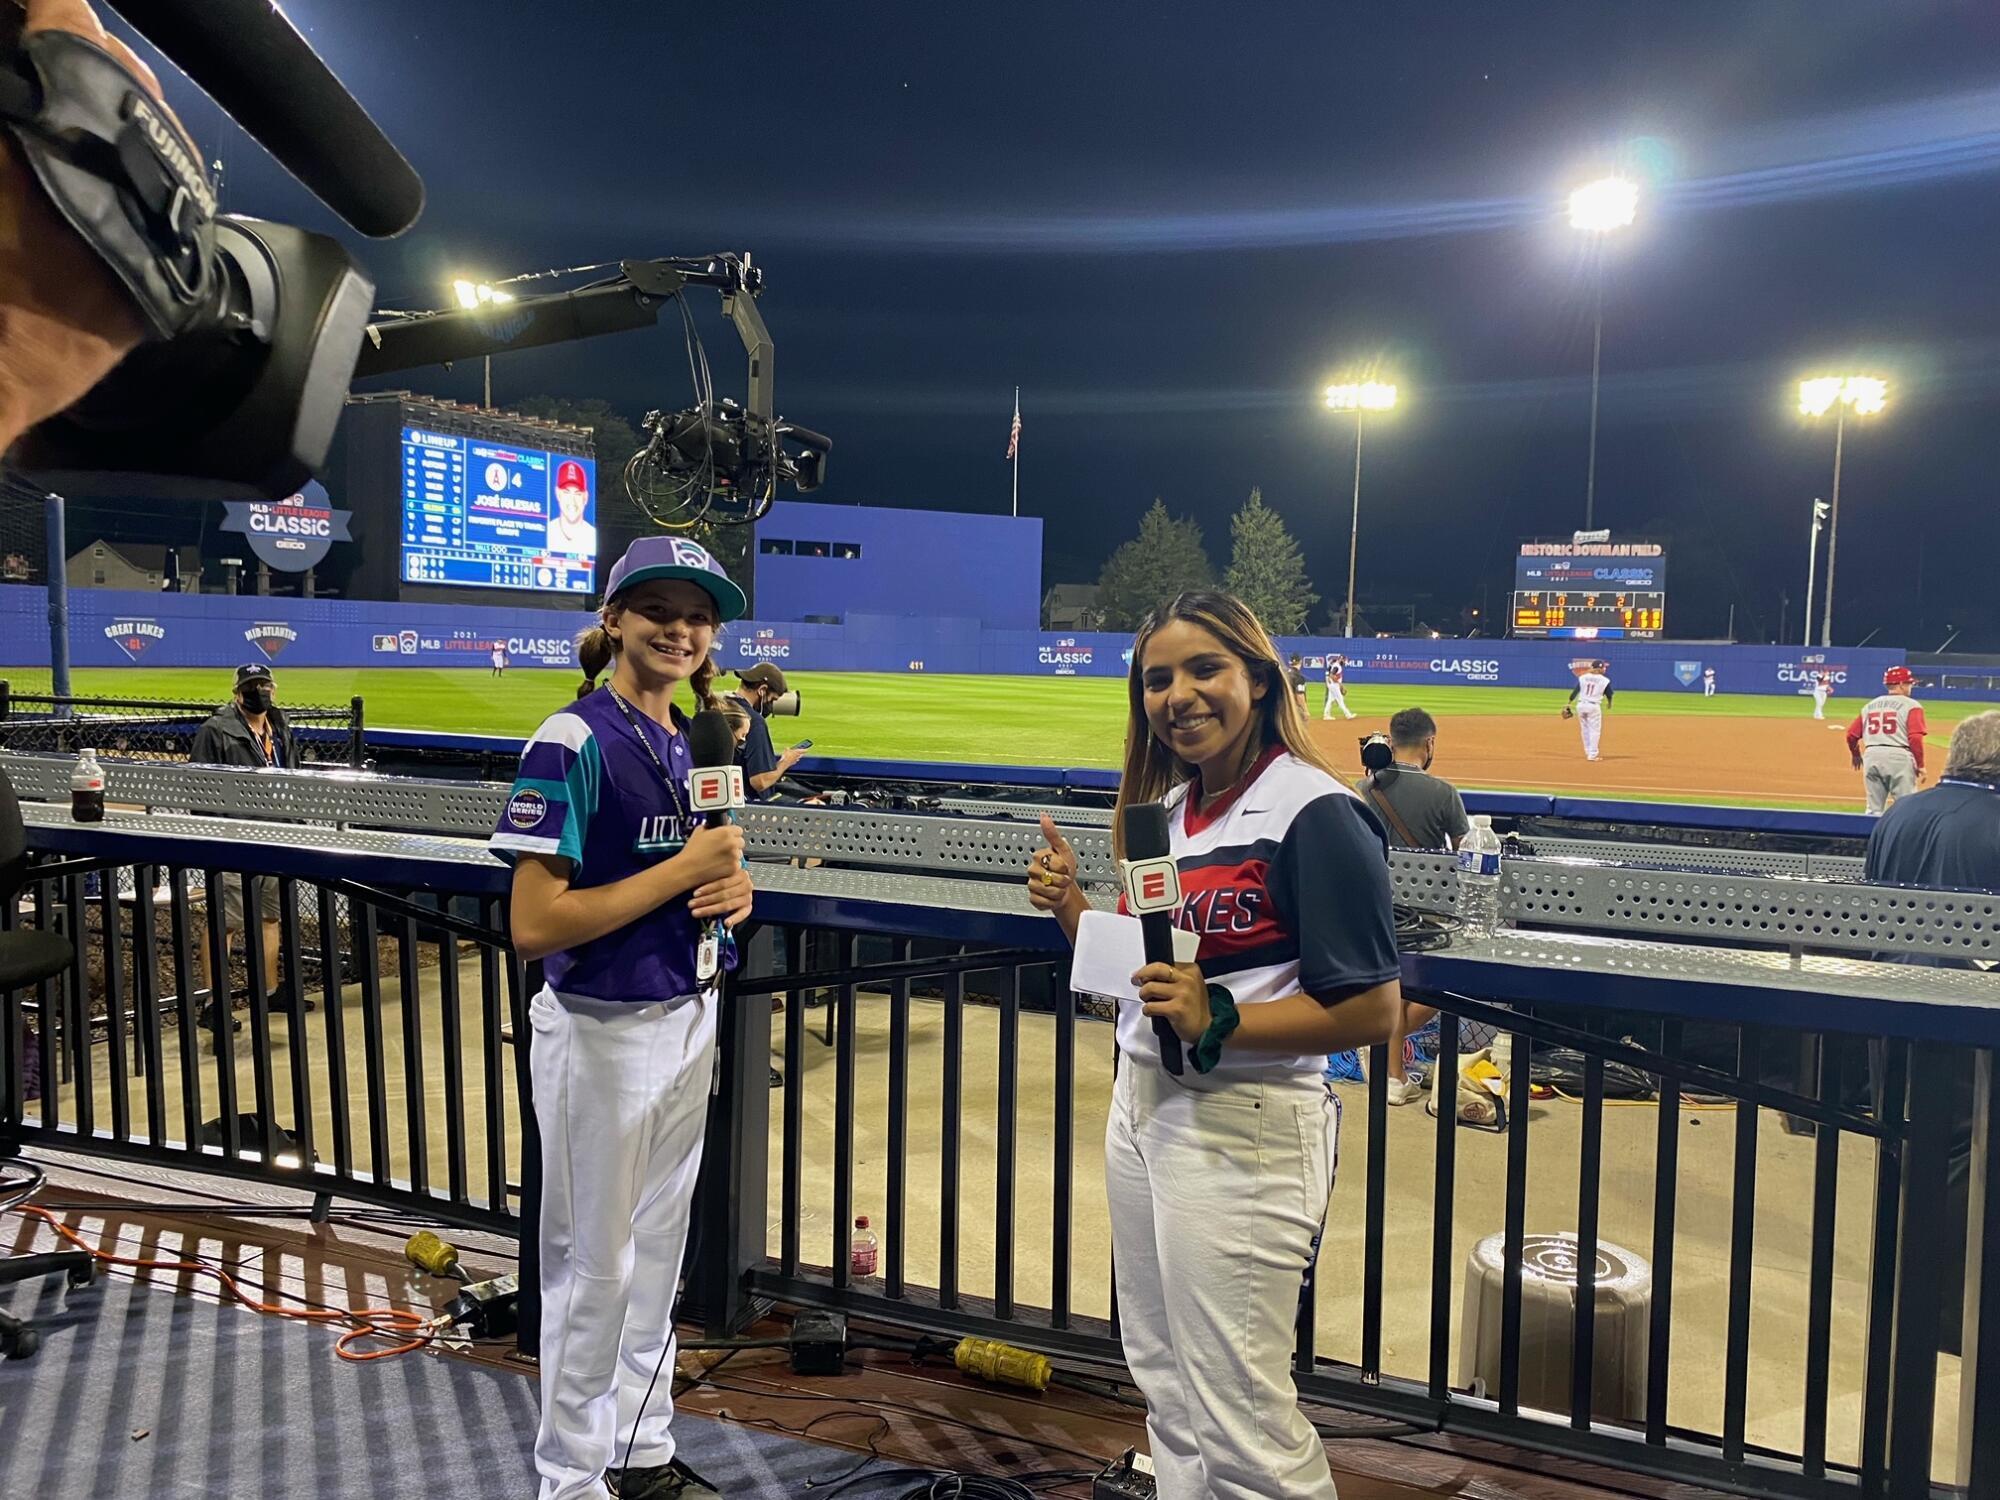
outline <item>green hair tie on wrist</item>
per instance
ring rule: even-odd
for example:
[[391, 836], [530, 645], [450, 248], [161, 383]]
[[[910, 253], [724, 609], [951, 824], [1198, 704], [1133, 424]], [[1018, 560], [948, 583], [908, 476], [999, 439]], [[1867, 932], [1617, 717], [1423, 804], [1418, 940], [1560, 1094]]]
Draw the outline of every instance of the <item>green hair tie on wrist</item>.
[[1238, 1008], [1230, 991], [1220, 984], [1209, 983], [1207, 989], [1211, 1012], [1211, 1021], [1204, 1033], [1188, 1050], [1189, 1061], [1198, 1074], [1208, 1074], [1218, 1065], [1224, 1041], [1238, 1028], [1240, 1020]]

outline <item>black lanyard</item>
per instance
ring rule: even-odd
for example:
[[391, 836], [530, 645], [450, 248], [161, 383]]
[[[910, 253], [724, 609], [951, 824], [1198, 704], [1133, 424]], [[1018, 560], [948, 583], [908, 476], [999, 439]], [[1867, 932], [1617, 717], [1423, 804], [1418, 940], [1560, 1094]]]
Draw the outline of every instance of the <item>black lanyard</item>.
[[694, 822], [693, 813], [683, 790], [669, 768], [662, 760], [650, 737], [646, 735], [633, 710], [617, 691], [607, 684], [606, 689], [645, 751], [667, 789], [684, 824], [690, 825]]

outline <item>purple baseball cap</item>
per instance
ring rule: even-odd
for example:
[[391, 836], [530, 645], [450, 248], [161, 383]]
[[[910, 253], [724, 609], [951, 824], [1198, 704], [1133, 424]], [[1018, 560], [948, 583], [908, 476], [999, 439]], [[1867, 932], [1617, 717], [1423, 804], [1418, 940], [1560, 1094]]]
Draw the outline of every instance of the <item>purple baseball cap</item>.
[[623, 590], [652, 579], [680, 579], [694, 583], [710, 595], [724, 624], [742, 617], [748, 608], [745, 596], [705, 547], [687, 537], [645, 536], [633, 542], [610, 570], [604, 588], [604, 602], [609, 605]]

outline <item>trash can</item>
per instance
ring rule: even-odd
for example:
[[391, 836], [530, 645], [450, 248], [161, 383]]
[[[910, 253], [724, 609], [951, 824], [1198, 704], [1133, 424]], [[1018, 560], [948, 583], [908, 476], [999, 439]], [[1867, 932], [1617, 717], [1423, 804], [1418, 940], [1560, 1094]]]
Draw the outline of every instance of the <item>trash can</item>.
[[[1575, 1234], [1526, 1235], [1522, 1250], [1519, 1402], [1523, 1407], [1565, 1415], [1571, 1410], [1572, 1340], [1577, 1292], [1578, 1246]], [[1599, 1240], [1595, 1271], [1595, 1323], [1591, 1389], [1592, 1415], [1599, 1419], [1638, 1421], [1644, 1420], [1651, 1283], [1650, 1263], [1632, 1252]], [[1478, 1384], [1487, 1396], [1496, 1396], [1500, 1385], [1501, 1323], [1506, 1241], [1503, 1232], [1479, 1240], [1468, 1259], [1460, 1331], [1459, 1386]]]

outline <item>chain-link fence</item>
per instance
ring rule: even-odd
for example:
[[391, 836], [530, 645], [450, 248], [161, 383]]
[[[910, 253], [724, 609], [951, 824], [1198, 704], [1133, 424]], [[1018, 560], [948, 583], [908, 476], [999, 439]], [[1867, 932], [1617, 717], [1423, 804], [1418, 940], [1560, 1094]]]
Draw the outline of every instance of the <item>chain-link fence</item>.
[[[217, 710], [218, 705], [181, 701], [145, 700], [14, 691], [6, 680], [0, 680], [0, 749], [26, 753], [74, 753], [85, 748], [129, 758], [186, 760], [196, 732]], [[364, 700], [357, 695], [345, 706], [283, 704], [278, 710], [292, 731], [301, 765], [363, 765]]]

